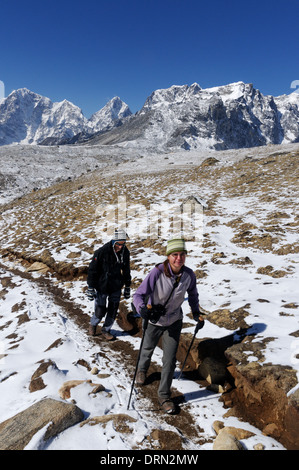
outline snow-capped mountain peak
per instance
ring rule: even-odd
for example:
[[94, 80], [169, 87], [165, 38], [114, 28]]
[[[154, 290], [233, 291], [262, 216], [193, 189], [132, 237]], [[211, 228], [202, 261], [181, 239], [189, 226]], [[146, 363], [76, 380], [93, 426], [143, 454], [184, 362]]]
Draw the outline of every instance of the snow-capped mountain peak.
[[184, 85], [179, 85], [181, 86], [174, 85], [167, 89], [159, 89], [153, 92], [147, 99], [140, 113], [144, 113], [151, 110], [157, 109], [162, 107], [185, 102], [191, 99], [195, 96], [201, 91], [201, 87], [195, 82], [192, 86]]
[[93, 119], [88, 120], [83, 114], [81, 109], [69, 101], [65, 99], [60, 102], [52, 102], [49, 98], [44, 97], [25, 88], [21, 88], [12, 92], [8, 97], [0, 101], [0, 145], [4, 145], [14, 143], [21, 143], [38, 144], [43, 143], [52, 144], [67, 141], [76, 135], [82, 133], [90, 134], [98, 131], [112, 124], [113, 120], [119, 119], [132, 114], [127, 105], [117, 97], [110, 101], [103, 109], [93, 115]]
[[89, 122], [95, 132], [99, 131], [111, 125], [114, 121], [133, 115], [129, 108], [127, 104], [123, 102], [120, 98], [116, 96], [112, 99], [101, 109], [97, 112], [93, 114], [89, 120]]
[[167, 89], [160, 89], [153, 92], [147, 99], [141, 111], [131, 118], [127, 125], [111, 131], [111, 138], [108, 133], [98, 136], [94, 143], [108, 143], [126, 142], [126, 145], [138, 146], [164, 151], [171, 149], [183, 148], [187, 150], [203, 148], [218, 150], [253, 147], [271, 144], [291, 143], [299, 141], [299, 103], [296, 96], [290, 95], [282, 97], [265, 96], [251, 84], [236, 82], [226, 85], [203, 89], [196, 83], [192, 85], [173, 86]]
[[291, 143], [299, 141], [299, 94], [296, 92], [278, 97], [266, 96], [249, 84], [239, 81], [229, 84], [203, 89], [196, 83], [190, 85], [174, 85], [169, 88], [155, 90], [146, 100], [141, 110], [133, 116], [128, 106], [117, 96], [110, 100], [104, 107], [87, 119], [79, 108], [66, 100], [56, 103], [25, 88], [14, 91], [6, 98], [0, 102], [0, 145], [20, 142], [38, 144], [74, 143], [91, 139], [90, 144], [122, 144], [164, 151], [173, 148], [193, 149], [206, 148], [217, 150], [250, 147], [271, 144]]

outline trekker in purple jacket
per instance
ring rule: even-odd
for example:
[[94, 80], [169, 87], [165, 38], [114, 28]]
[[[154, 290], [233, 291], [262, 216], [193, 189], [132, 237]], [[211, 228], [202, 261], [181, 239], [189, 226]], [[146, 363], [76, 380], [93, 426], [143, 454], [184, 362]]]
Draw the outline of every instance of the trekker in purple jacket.
[[171, 398], [171, 386], [176, 363], [176, 355], [182, 327], [183, 314], [181, 306], [187, 291], [189, 304], [195, 321], [200, 322], [202, 327], [204, 323], [200, 313], [197, 287], [195, 274], [191, 269], [185, 266], [185, 261], [187, 252], [184, 239], [173, 239], [168, 241], [166, 251], [167, 259], [162, 263], [155, 266], [146, 277], [133, 296], [133, 303], [138, 313], [148, 321], [144, 336], [143, 346], [141, 351], [136, 379], [137, 385], [144, 385], [146, 380], [146, 374], [150, 364], [151, 358], [158, 341], [162, 336], [163, 362], [158, 394], [159, 402], [165, 412], [170, 413], [175, 413], [175, 406]]

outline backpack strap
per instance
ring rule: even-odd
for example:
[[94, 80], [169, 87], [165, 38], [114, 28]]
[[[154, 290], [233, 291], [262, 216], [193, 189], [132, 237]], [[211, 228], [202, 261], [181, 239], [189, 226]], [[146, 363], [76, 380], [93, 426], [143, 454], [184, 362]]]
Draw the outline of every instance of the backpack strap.
[[182, 272], [181, 274], [177, 276], [173, 285], [172, 289], [168, 298], [164, 305], [165, 308], [168, 302], [169, 302], [170, 298], [174, 291], [178, 286], [182, 276]]

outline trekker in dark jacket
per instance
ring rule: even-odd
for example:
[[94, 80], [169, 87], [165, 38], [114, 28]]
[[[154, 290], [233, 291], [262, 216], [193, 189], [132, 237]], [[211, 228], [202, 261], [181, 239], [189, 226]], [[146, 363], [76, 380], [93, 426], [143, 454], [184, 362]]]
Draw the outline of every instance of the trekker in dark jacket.
[[136, 383], [143, 386], [146, 382], [146, 374], [149, 367], [154, 349], [162, 337], [163, 361], [160, 384], [158, 390], [158, 398], [163, 410], [167, 413], [175, 413], [175, 406], [171, 398], [171, 386], [176, 363], [176, 354], [179, 342], [182, 326], [183, 312], [181, 306], [187, 293], [190, 306], [194, 320], [199, 323], [199, 327], [203, 327], [204, 321], [200, 312], [198, 294], [196, 283], [196, 277], [193, 271], [185, 265], [186, 251], [184, 239], [173, 239], [168, 241], [166, 251], [167, 259], [162, 263], [155, 266], [146, 277], [133, 295], [133, 304], [136, 310], [148, 323], [144, 333], [144, 340], [140, 355]]
[[87, 295], [90, 300], [95, 300], [94, 314], [91, 318], [89, 332], [93, 337], [96, 333], [96, 327], [105, 316], [104, 324], [102, 328], [102, 334], [107, 340], [111, 340], [115, 339], [110, 330], [115, 320], [118, 310], [121, 294], [122, 287], [125, 286], [124, 291], [124, 298], [128, 299], [130, 295], [131, 276], [130, 269], [130, 253], [126, 245], [126, 234], [123, 230], [115, 231], [114, 238], [109, 242], [105, 244], [95, 252], [89, 266], [87, 281], [88, 286]]

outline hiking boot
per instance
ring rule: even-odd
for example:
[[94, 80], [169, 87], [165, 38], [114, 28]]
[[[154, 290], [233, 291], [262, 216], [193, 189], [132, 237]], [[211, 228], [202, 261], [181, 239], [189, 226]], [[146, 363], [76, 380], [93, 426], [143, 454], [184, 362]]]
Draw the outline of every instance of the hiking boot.
[[90, 324], [89, 327], [89, 328], [88, 332], [90, 336], [95, 336], [96, 334], [96, 326], [94, 326]]
[[171, 414], [175, 413], [176, 409], [175, 405], [171, 399], [163, 399], [159, 398], [159, 403], [165, 413], [166, 412], [167, 414]]
[[136, 378], [136, 384], [141, 386], [145, 384], [146, 377], [146, 373], [143, 371], [139, 370], [137, 373]]
[[102, 330], [102, 334], [107, 341], [110, 341], [115, 340], [115, 336], [110, 333], [111, 332], [105, 331]]

